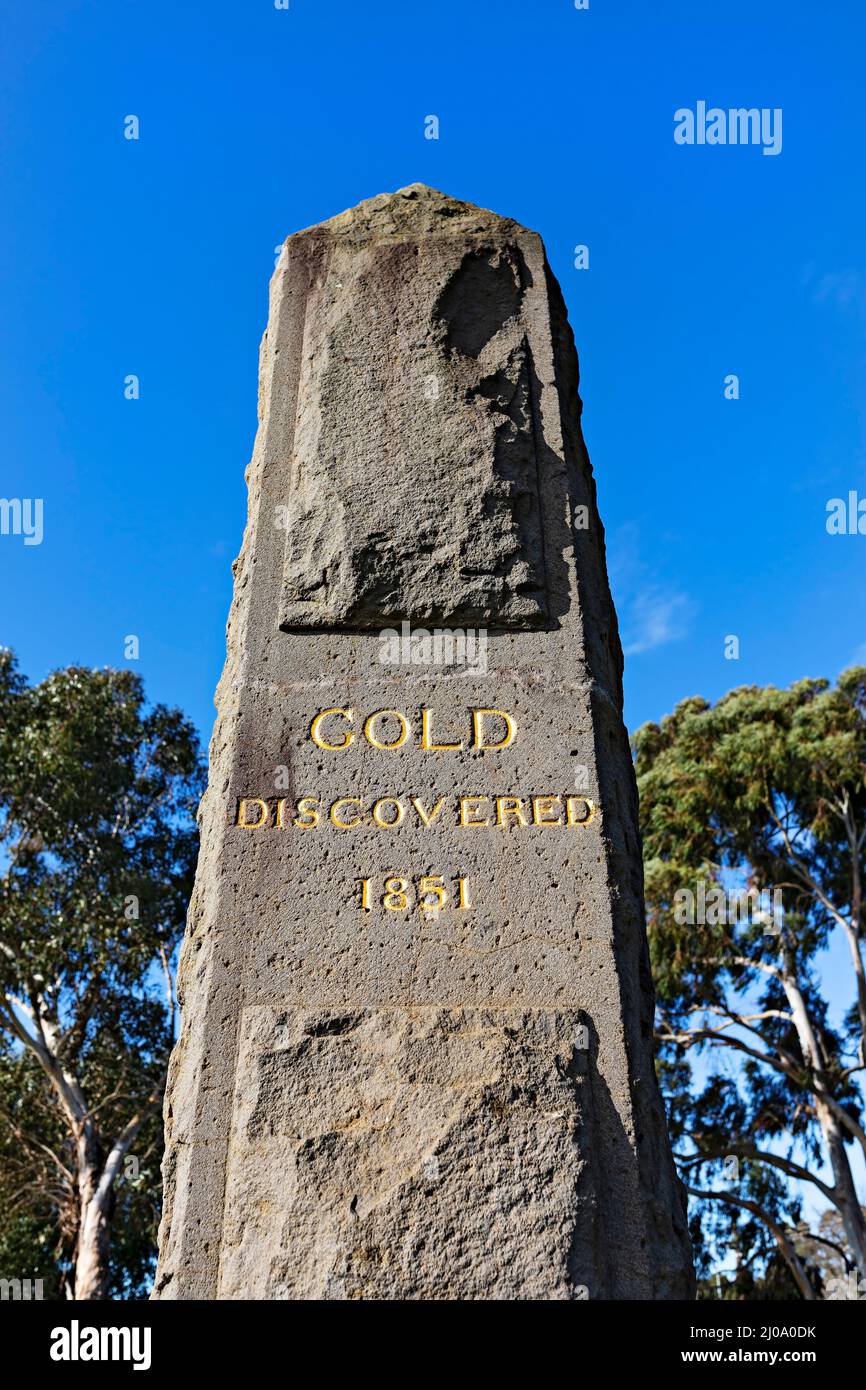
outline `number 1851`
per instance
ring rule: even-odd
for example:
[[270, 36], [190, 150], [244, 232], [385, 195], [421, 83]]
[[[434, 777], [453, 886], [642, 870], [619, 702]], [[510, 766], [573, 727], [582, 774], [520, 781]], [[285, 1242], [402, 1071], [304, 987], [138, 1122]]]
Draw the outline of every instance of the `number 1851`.
[[379, 906], [388, 911], [405, 911], [415, 906], [424, 911], [439, 911], [451, 902], [456, 910], [465, 910], [471, 908], [468, 878], [462, 877], [455, 878], [450, 896], [443, 877], [439, 875], [427, 875], [419, 878], [416, 883], [404, 877], [391, 877], [375, 882], [370, 877], [356, 881], [360, 890], [359, 906], [361, 910], [370, 911]]

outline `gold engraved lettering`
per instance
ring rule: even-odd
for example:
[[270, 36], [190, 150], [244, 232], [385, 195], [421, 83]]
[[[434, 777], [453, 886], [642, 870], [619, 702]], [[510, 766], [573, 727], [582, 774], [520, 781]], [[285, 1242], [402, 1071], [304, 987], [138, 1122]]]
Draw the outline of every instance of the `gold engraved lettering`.
[[353, 720], [353, 709], [331, 708], [323, 711], [316, 715], [311, 724], [310, 733], [313, 742], [320, 748], [330, 751], [338, 751], [348, 747], [354, 739], [355, 735], [352, 731], [347, 732], [341, 743], [331, 743], [325, 740], [320, 732], [322, 722], [330, 716], [335, 715], [341, 716], [351, 724]]
[[[243, 798], [239, 800], [237, 813], [236, 826], [247, 829], [255, 829], [262, 828], [267, 822], [269, 814], [267, 803], [263, 799], [255, 798]], [[247, 807], [259, 806], [260, 814], [258, 821], [250, 821], [247, 817]]]
[[[480, 749], [485, 748], [491, 750], [504, 749], [514, 742], [517, 732], [516, 724], [512, 717], [502, 709], [473, 709], [473, 746]], [[486, 742], [484, 738], [484, 716], [492, 716], [497, 717], [503, 721], [507, 730], [505, 738], [497, 742]]]
[[431, 826], [439, 813], [445, 800], [445, 796], [441, 796], [428, 814], [419, 798], [412, 798], [412, 804], [425, 827]]
[[482, 820], [473, 818], [474, 813], [479, 809], [476, 803], [486, 803], [489, 799], [485, 796], [472, 796], [468, 797], [461, 797], [459, 803], [460, 810], [459, 825], [464, 826], [485, 826], [489, 824], [487, 816]]
[[410, 882], [404, 878], [393, 877], [385, 881], [385, 892], [382, 902], [383, 907], [390, 911], [398, 911], [406, 909], [409, 905], [407, 890]]
[[434, 743], [430, 725], [433, 712], [427, 708], [422, 708], [421, 712], [422, 720], [422, 733], [421, 748], [427, 750], [450, 750], [461, 751], [464, 746], [463, 742], [455, 743]]
[[[421, 876], [418, 885], [418, 908], [424, 911], [435, 912], [444, 907], [448, 900], [448, 895], [444, 887], [444, 882], [441, 875]], [[433, 902], [426, 900], [432, 896]]]
[[303, 829], [315, 828], [319, 824], [318, 799], [308, 797], [300, 800], [297, 807], [298, 815], [307, 818], [303, 820], [296, 818], [292, 823], [294, 828]]
[[[364, 734], [370, 744], [378, 749], [389, 750], [400, 748], [406, 741], [410, 732], [408, 723], [403, 714], [395, 710], [381, 710], [370, 715], [364, 724]], [[388, 743], [379, 741], [374, 734], [375, 721], [390, 716], [399, 722], [401, 731], [399, 736], [395, 742]]]
[[509, 816], [515, 817], [516, 823], [521, 826], [526, 826], [527, 822], [523, 810], [523, 799], [511, 796], [500, 796], [496, 799], [496, 826], [507, 826]]
[[[557, 795], [541, 795], [532, 797], [532, 822], [534, 826], [547, 825], [561, 825], [562, 798]], [[548, 818], [557, 806], [559, 808], [554, 819]]]
[[[472, 909], [469, 888], [469, 878], [457, 877], [457, 898], [450, 898], [442, 874], [432, 874], [420, 877], [416, 882], [407, 877], [401, 876], [387, 877], [374, 883], [372, 878], [364, 878], [354, 881], [361, 887], [359, 908], [363, 911], [370, 911], [373, 906], [372, 893], [376, 893], [376, 905], [392, 912], [408, 910], [413, 904], [413, 898], [418, 909], [425, 914], [437, 913], [445, 908], [451, 900], [454, 910], [465, 911]], [[384, 893], [379, 898], [379, 889], [384, 887]]]
[[[586, 826], [594, 819], [596, 807], [593, 801], [588, 798], [580, 796], [569, 796], [567, 800], [567, 826]], [[577, 816], [577, 803], [582, 803], [586, 810], [586, 814], [582, 816]]]
[[[405, 808], [402, 802], [395, 798], [382, 798], [375, 802], [372, 809], [373, 818], [377, 825], [383, 828], [392, 828], [401, 824], [405, 814]], [[397, 813], [394, 819], [382, 819], [381, 809], [385, 806], [393, 806], [397, 808]]]
[[337, 828], [344, 829], [354, 828], [362, 822], [360, 814], [349, 820], [342, 819], [339, 814], [339, 808], [350, 805], [361, 807], [362, 803], [359, 798], [340, 798], [330, 806], [330, 820]]

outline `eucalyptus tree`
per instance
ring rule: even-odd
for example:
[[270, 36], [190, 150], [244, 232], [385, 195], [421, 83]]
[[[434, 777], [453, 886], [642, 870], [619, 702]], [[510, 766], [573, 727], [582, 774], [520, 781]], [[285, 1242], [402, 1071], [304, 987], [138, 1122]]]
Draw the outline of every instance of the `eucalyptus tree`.
[[[802, 1193], [811, 1190], [820, 1205], [836, 1213], [846, 1258], [866, 1280], [866, 1225], [851, 1153], [866, 1154], [861, 1083], [866, 1065], [866, 988], [863, 887], [866, 870], [866, 667], [845, 672], [834, 685], [823, 679], [801, 680], [788, 689], [742, 687], [712, 705], [698, 697], [685, 700], [661, 723], [644, 725], [634, 737], [644, 845], [649, 937], [658, 997], [657, 1035], [662, 1077], [667, 1086], [681, 1172], [690, 1192], [705, 1203], [723, 1204], [740, 1238], [749, 1223], [760, 1222], [804, 1298], [821, 1292], [802, 1253]], [[844, 947], [849, 995], [845, 1018], [834, 1023], [822, 979], [826, 951], [837, 938]]]
[[0, 1059], [0, 1204], [16, 1221], [19, 1234], [53, 1249], [60, 1287], [82, 1300], [140, 1287], [153, 1245], [158, 1195], [159, 1119], [168, 1057], [174, 1036], [173, 956], [184, 922], [197, 849], [195, 814], [204, 779], [198, 740], [190, 722], [176, 709], [146, 705], [141, 679], [129, 671], [68, 668], [31, 687], [23, 678], [10, 651], [0, 652], [0, 1023], [4, 1036]]

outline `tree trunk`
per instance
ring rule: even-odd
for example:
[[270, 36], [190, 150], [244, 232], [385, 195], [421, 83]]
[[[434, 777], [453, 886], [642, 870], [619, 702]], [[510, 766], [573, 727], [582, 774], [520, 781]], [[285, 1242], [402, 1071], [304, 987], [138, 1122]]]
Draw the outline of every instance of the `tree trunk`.
[[830, 1095], [826, 1084], [821, 1053], [804, 998], [797, 982], [792, 952], [783, 948], [783, 962], [782, 981], [792, 1014], [802, 1052], [814, 1075], [814, 1094], [817, 1116], [825, 1141], [834, 1177], [834, 1202], [840, 1214], [850, 1247], [861, 1276], [866, 1279], [866, 1227], [855, 1186], [840, 1124], [823, 1097]]
[[816, 1105], [827, 1145], [834, 1177], [835, 1199], [855, 1262], [862, 1278], [866, 1279], [866, 1229], [841, 1129], [835, 1116], [821, 1101], [820, 1096], [816, 1096]]
[[74, 1299], [79, 1300], [104, 1300], [107, 1296], [110, 1220], [99, 1197], [95, 1195], [83, 1211], [79, 1232], [76, 1255]]
[[78, 1136], [78, 1160], [79, 1224], [76, 1248], [74, 1300], [104, 1300], [107, 1295], [111, 1202], [111, 1189], [103, 1169], [101, 1145], [89, 1120], [80, 1128]]

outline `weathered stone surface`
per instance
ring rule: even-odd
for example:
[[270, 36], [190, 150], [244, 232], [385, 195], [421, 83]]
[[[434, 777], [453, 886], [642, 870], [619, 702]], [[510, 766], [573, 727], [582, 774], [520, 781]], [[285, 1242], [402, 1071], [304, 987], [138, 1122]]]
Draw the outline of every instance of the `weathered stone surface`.
[[285, 475], [287, 515], [283, 625], [287, 628], [374, 628], [399, 620], [512, 627], [538, 626], [548, 615], [539, 490], [539, 443], [534, 415], [537, 393], [528, 335], [532, 329], [532, 275], [521, 249], [521, 228], [418, 187], [399, 200], [377, 200], [291, 239], [290, 254], [307, 276], [304, 341], [290, 466]]
[[[576, 357], [562, 302], [537, 234], [418, 185], [373, 200], [290, 239], [275, 275], [261, 360], [259, 432], [249, 473], [249, 521], [239, 561], [202, 823], [202, 850], [181, 968], [183, 1024], [167, 1095], [166, 1199], [156, 1291], [157, 1298], [583, 1299], [687, 1297], [693, 1284], [681, 1192], [674, 1173], [652, 1061], [652, 993], [646, 950], [634, 779], [621, 713], [621, 660], [592, 478], [580, 431]], [[483, 658], [459, 664], [383, 645], [380, 630], [401, 620], [488, 628]]]
[[[585, 1054], [574, 1046], [580, 1024], [577, 1011], [374, 1009], [334, 1014], [267, 1007], [247, 1011], [241, 1040], [219, 1291], [226, 1298], [380, 1298], [451, 1298], [477, 1297], [479, 1271], [495, 1262], [496, 1278], [490, 1289], [500, 1298], [568, 1298], [569, 1276], [588, 1252], [572, 1251], [570, 1261], [551, 1271], [547, 1261], [581, 1208], [581, 1225], [595, 1231], [594, 1188], [601, 1175], [592, 1171], [591, 1108], [583, 1098], [588, 1079], [579, 1073]], [[472, 1173], [476, 1200], [466, 1204], [466, 1174]]]

